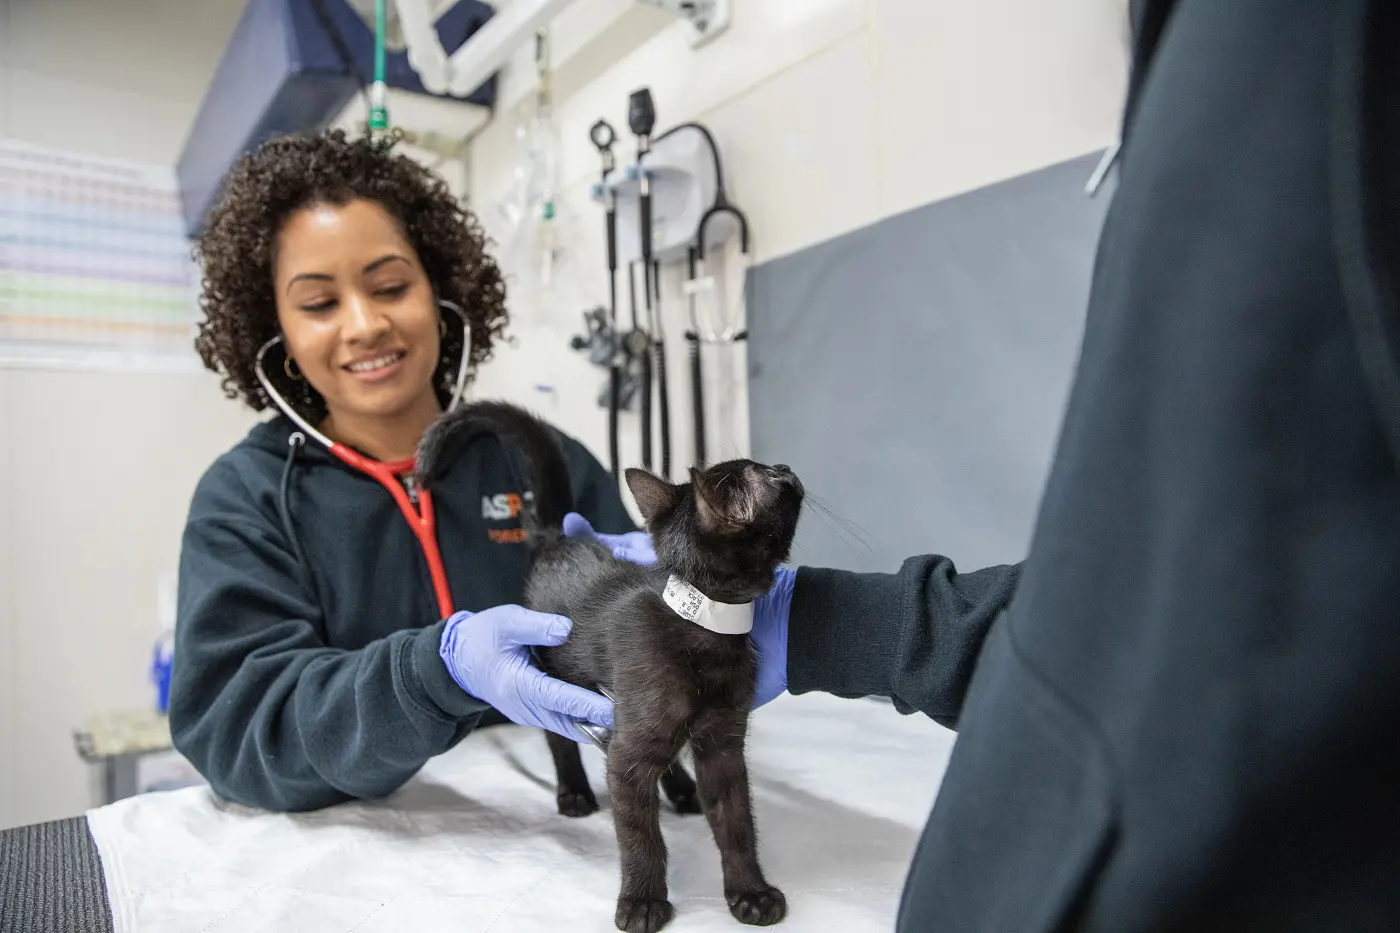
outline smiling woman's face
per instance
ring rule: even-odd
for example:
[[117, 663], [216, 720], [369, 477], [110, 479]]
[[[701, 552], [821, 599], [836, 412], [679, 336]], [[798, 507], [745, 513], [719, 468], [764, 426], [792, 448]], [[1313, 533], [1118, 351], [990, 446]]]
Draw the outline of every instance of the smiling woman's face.
[[439, 311], [419, 258], [396, 221], [379, 203], [358, 198], [343, 205], [314, 204], [290, 215], [279, 232], [274, 267], [277, 313], [289, 356], [326, 403], [329, 419], [336, 423], [369, 422], [405, 417], [419, 421], [439, 408], [432, 381], [440, 353]]

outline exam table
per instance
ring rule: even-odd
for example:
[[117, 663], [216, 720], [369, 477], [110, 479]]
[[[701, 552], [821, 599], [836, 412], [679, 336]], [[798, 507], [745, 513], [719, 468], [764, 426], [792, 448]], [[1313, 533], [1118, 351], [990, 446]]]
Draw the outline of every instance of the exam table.
[[[585, 746], [585, 765], [604, 811], [579, 820], [555, 813], [552, 761], [539, 731], [508, 725], [476, 731], [385, 800], [353, 802], [311, 813], [278, 815], [219, 800], [204, 787], [141, 795], [89, 811], [85, 817], [0, 832], [0, 931], [70, 933], [316, 931], [371, 933], [421, 927], [458, 933], [531, 933], [558, 930], [611, 931], [618, 863], [600, 752]], [[762, 861], [770, 881], [785, 890], [790, 908], [782, 930], [874, 933], [892, 930], [904, 875], [952, 748], [954, 734], [919, 715], [901, 716], [883, 701], [784, 695], [751, 717], [748, 758]], [[723, 901], [718, 855], [704, 817], [678, 815], [663, 805], [662, 825], [670, 853], [670, 895], [676, 910], [672, 933], [739, 933]]]

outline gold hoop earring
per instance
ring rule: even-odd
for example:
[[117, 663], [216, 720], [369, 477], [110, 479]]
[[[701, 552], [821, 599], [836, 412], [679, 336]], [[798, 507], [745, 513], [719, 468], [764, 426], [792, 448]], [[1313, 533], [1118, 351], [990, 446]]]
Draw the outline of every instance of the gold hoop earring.
[[296, 364], [293, 357], [284, 357], [284, 371], [288, 378], [297, 381], [302, 381], [304, 377], [299, 368], [294, 372], [292, 367]]
[[447, 334], [447, 327], [445, 319], [440, 317], [439, 322], [440, 337], [445, 338]]

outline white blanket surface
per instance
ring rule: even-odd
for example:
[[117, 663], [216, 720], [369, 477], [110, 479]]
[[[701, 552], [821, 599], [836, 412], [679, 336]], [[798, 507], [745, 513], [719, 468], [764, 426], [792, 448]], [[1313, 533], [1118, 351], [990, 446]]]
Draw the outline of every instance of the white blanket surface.
[[[553, 767], [543, 736], [535, 730], [506, 726], [482, 730], [428, 764], [400, 790], [385, 800], [349, 803], [313, 813], [275, 814], [223, 802], [204, 787], [142, 795], [88, 812], [89, 824], [102, 858], [117, 933], [342, 933], [611, 931], [619, 864], [600, 752], [586, 746], [584, 762], [603, 810], [585, 819], [566, 819], [555, 810]], [[784, 696], [751, 716], [748, 757], [762, 862], [769, 881], [785, 891], [790, 913], [776, 931], [892, 931], [903, 877], [951, 751], [953, 735], [920, 715], [902, 717], [884, 702]], [[662, 829], [668, 846], [670, 897], [677, 913], [668, 932], [742, 931], [724, 903], [717, 849], [703, 816], [680, 816], [663, 803]]]

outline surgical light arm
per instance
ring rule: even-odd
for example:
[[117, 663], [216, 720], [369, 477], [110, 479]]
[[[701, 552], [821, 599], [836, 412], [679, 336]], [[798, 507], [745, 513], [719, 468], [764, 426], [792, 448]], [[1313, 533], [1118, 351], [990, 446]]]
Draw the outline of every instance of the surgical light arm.
[[497, 13], [450, 56], [445, 54], [435, 30], [431, 0], [394, 0], [408, 49], [409, 60], [426, 88], [438, 93], [450, 93], [461, 98], [469, 95], [505, 66], [515, 51], [574, 0], [515, 0], [498, 8]]

